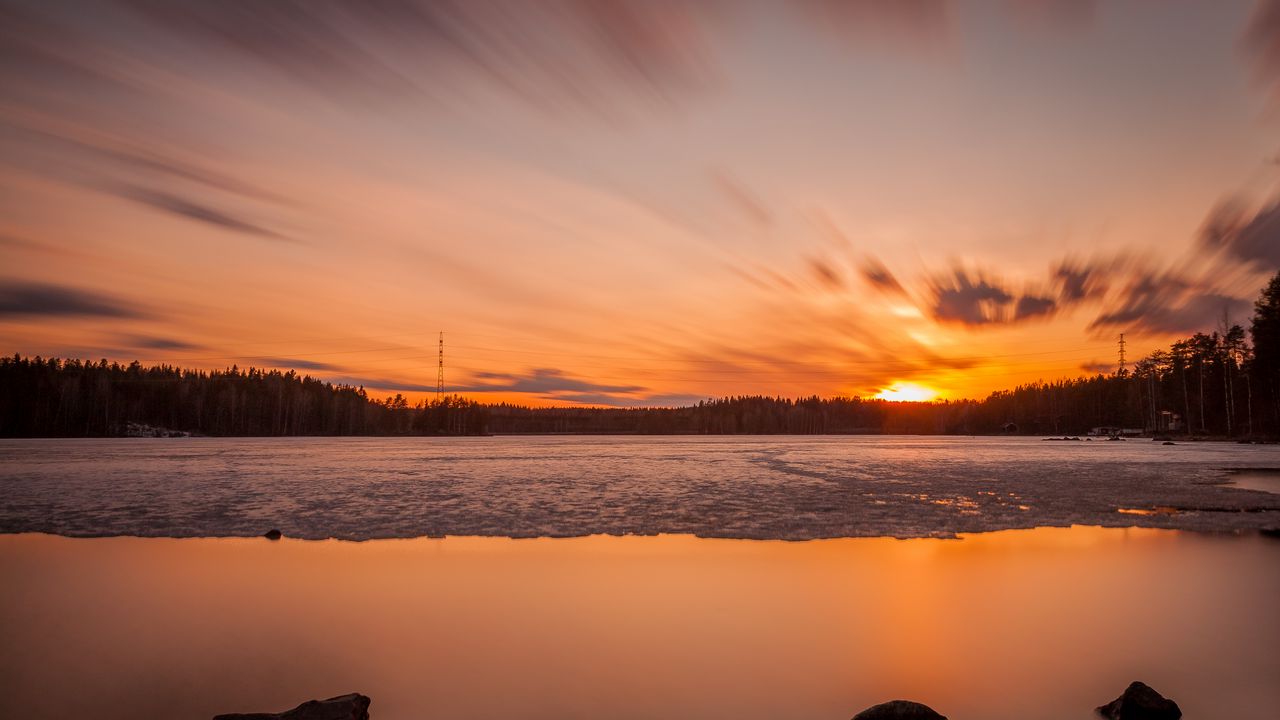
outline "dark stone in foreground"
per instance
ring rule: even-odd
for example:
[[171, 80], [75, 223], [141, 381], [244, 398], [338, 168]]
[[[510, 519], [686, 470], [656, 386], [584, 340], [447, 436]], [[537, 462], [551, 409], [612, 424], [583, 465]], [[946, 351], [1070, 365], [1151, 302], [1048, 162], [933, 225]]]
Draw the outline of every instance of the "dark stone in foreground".
[[947, 720], [946, 718], [923, 704], [902, 700], [894, 700], [889, 702], [876, 705], [861, 712], [854, 716], [853, 720]]
[[1096, 713], [1111, 720], [1177, 720], [1182, 717], [1181, 710], [1174, 701], [1165, 698], [1144, 683], [1135, 681], [1131, 683], [1121, 696], [1110, 703], [1097, 708]]
[[368, 708], [371, 701], [369, 697], [355, 693], [320, 701], [316, 700], [308, 701], [291, 710], [279, 713], [238, 713], [218, 715], [212, 720], [369, 720]]
[[278, 529], [273, 528], [264, 533], [263, 537], [264, 537], [270, 540], [279, 540], [282, 536], [282, 532]]

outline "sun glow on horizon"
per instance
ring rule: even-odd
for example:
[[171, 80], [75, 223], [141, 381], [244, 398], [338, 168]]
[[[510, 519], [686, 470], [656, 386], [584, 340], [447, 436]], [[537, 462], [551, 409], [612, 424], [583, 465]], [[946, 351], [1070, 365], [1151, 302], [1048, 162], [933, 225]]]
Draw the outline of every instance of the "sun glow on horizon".
[[939, 391], [914, 383], [895, 383], [889, 387], [883, 389], [873, 397], [877, 399], [895, 402], [927, 402], [939, 398]]

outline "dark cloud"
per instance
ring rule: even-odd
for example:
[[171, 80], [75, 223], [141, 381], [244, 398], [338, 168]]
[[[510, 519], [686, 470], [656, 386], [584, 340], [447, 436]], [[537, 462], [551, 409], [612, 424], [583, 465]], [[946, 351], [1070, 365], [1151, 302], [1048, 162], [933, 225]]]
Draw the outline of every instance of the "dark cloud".
[[701, 2], [598, 0], [553, 0], [531, 3], [520, 0], [432, 0], [352, 4], [335, 0], [222, 0], [218, 2], [176, 3], [165, 0], [134, 0], [129, 4], [167, 31], [192, 44], [239, 55], [305, 83], [326, 94], [342, 91], [389, 96], [435, 96], [454, 82], [464, 92], [477, 78], [536, 105], [559, 102], [605, 109], [619, 88], [666, 101], [703, 87], [708, 81], [705, 32], [716, 22], [716, 4]]
[[905, 291], [902, 285], [887, 267], [877, 259], [868, 258], [863, 264], [860, 270], [863, 278], [874, 287], [886, 293], [904, 295]]
[[810, 270], [814, 278], [826, 289], [835, 291], [845, 289], [845, 284], [844, 279], [838, 270], [830, 263], [819, 258], [811, 258], [809, 261]]
[[1018, 299], [1015, 307], [1014, 320], [1019, 320], [1052, 315], [1057, 309], [1057, 304], [1053, 298], [1031, 295], [1024, 295]]
[[202, 346], [178, 339], [154, 336], [140, 335], [129, 335], [118, 340], [121, 344], [128, 347], [158, 350], [193, 350], [202, 349]]
[[1274, 202], [1262, 208], [1250, 216], [1243, 202], [1237, 199], [1229, 199], [1212, 208], [1201, 229], [1201, 241], [1206, 246], [1225, 250], [1238, 260], [1255, 265], [1258, 269], [1269, 272], [1280, 268], [1280, 202]]
[[449, 390], [457, 392], [521, 392], [547, 394], [570, 393], [634, 393], [643, 392], [645, 388], [632, 385], [615, 385], [599, 384], [569, 376], [557, 369], [540, 368], [523, 375], [481, 372], [474, 375], [476, 381], [472, 384], [453, 387]]
[[101, 153], [116, 160], [122, 164], [150, 171], [164, 175], [205, 185], [212, 188], [238, 194], [253, 199], [282, 203], [288, 202], [285, 198], [230, 176], [214, 171], [192, 162], [180, 160], [172, 156], [165, 156], [151, 150], [145, 151], [134, 151], [105, 149], [100, 149]]
[[1007, 307], [1015, 298], [997, 283], [980, 275], [972, 276], [965, 270], [957, 268], [947, 277], [936, 279], [932, 284], [933, 302], [932, 315], [938, 321], [959, 323], [967, 325], [981, 325], [1007, 321]]
[[1258, 0], [1241, 42], [1254, 63], [1255, 78], [1275, 91], [1280, 88], [1280, 0]]
[[144, 314], [129, 304], [114, 298], [94, 292], [59, 285], [8, 281], [0, 281], [0, 317], [13, 316], [88, 316], [126, 318], [144, 317]]
[[1224, 317], [1243, 318], [1250, 307], [1250, 301], [1225, 295], [1207, 288], [1193, 279], [1173, 273], [1141, 271], [1135, 273], [1117, 297], [1112, 300], [1089, 326], [1090, 330], [1119, 330], [1174, 334], [1200, 331], [1219, 324]]
[[293, 241], [292, 239], [273, 231], [235, 217], [225, 212], [166, 192], [147, 189], [134, 186], [122, 186], [109, 191], [118, 196], [161, 211], [230, 231], [280, 241]]
[[1072, 305], [1101, 295], [1106, 292], [1107, 286], [1106, 272], [1094, 264], [1063, 259], [1051, 272], [1051, 281], [1058, 287], [1059, 301], [1064, 306]]
[[[113, 171], [140, 171], [156, 182], [178, 179], [255, 200], [280, 204], [291, 204], [289, 200], [280, 195], [225, 173], [211, 169], [203, 163], [160, 148], [155, 144], [145, 148], [116, 139], [110, 140], [90, 132], [51, 129], [37, 126], [35, 121], [0, 116], [0, 124], [24, 144], [40, 144], [62, 151], [69, 157], [102, 159], [110, 162]], [[84, 169], [73, 163], [67, 174], [79, 174]], [[110, 176], [116, 176], [118, 172], [106, 172]]]
[[1116, 364], [1107, 362], [1096, 361], [1081, 364], [1080, 369], [1091, 374], [1109, 374], [1116, 369]]
[[267, 366], [288, 369], [319, 370], [332, 370], [337, 369], [337, 366], [327, 363], [302, 359], [283, 357], [260, 358], [259, 362]]

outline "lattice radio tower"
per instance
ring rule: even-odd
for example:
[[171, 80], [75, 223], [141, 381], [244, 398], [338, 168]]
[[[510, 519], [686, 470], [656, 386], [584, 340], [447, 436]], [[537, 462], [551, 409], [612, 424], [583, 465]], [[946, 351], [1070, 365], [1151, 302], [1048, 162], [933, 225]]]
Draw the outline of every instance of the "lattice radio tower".
[[1124, 375], [1127, 373], [1126, 366], [1126, 358], [1125, 354], [1126, 342], [1124, 333], [1121, 333], [1119, 337], [1118, 346], [1118, 359], [1119, 363], [1117, 375]]
[[437, 378], [436, 399], [438, 403], [442, 398], [444, 387], [444, 336], [442, 330], [439, 334], [438, 357], [438, 369]]

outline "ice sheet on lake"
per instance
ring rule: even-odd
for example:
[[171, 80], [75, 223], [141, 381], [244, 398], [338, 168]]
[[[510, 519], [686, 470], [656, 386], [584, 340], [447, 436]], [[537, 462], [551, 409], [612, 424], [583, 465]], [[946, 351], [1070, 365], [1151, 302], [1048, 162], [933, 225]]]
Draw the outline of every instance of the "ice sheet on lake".
[[1280, 447], [1209, 443], [1166, 445], [1149, 442], [1048, 442], [1027, 438], [816, 437], [501, 437], [493, 438], [361, 438], [0, 440], [0, 532], [45, 532], [76, 536], [253, 536], [275, 527], [292, 537], [359, 539], [448, 535], [547, 536], [684, 533], [715, 537], [794, 539], [867, 536], [934, 537], [1000, 529], [1078, 524], [1232, 531], [1280, 527], [1280, 495], [1229, 486], [1223, 468], [1280, 468]]

